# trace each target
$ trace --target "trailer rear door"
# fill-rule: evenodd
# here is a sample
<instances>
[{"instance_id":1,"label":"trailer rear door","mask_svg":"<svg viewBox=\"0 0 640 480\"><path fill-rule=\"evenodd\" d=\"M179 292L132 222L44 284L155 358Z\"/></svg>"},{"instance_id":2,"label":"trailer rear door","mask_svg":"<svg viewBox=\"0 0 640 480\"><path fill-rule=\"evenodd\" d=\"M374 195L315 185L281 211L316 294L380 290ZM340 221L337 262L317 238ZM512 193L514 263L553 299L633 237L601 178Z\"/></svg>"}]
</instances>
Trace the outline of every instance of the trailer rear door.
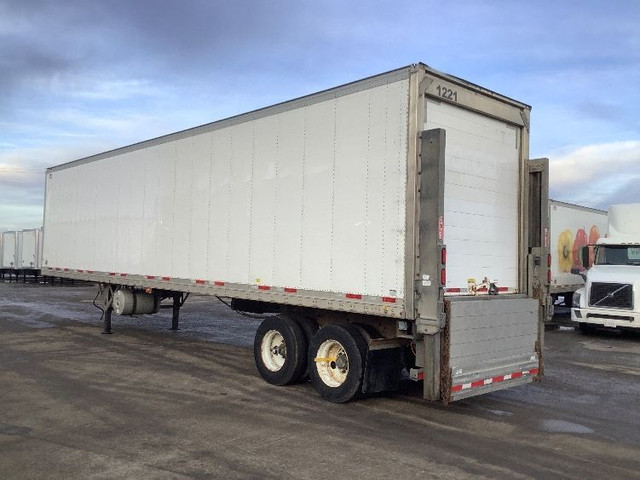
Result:
<instances>
[{"instance_id":1,"label":"trailer rear door","mask_svg":"<svg viewBox=\"0 0 640 480\"><path fill-rule=\"evenodd\" d=\"M444 242L447 247L447 271L446 294L463 294L468 292L469 279L473 279L481 294L489 285L481 285L485 278L496 283L501 292L518 292L518 256L520 161L520 127L464 108L458 105L427 99L425 117L425 130L440 128L446 130L444 205Z\"/></svg>"}]
</instances>

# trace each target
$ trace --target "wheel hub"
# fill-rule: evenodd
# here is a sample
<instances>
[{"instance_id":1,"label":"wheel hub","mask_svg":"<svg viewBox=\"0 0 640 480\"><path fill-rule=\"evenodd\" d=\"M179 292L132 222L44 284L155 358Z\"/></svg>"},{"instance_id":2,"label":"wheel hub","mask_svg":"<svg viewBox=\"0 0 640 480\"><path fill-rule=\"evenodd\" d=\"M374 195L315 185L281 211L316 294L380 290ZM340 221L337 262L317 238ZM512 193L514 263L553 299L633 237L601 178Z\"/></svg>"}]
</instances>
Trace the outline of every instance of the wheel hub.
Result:
<instances>
[{"instance_id":1,"label":"wheel hub","mask_svg":"<svg viewBox=\"0 0 640 480\"><path fill-rule=\"evenodd\" d=\"M343 345L336 340L330 339L321 344L316 353L315 364L319 377L327 386L334 387L339 387L345 382L349 373L349 360Z\"/></svg>"},{"instance_id":2,"label":"wheel hub","mask_svg":"<svg viewBox=\"0 0 640 480\"><path fill-rule=\"evenodd\" d=\"M332 362L332 368L337 368L341 370L345 370L348 366L348 362L347 358L345 354L339 354L335 362Z\"/></svg>"},{"instance_id":3,"label":"wheel hub","mask_svg":"<svg viewBox=\"0 0 640 480\"><path fill-rule=\"evenodd\" d=\"M279 371L284 366L286 359L286 344L282 335L278 330L270 330L263 336L261 347L261 358L266 368L273 372Z\"/></svg>"}]
</instances>

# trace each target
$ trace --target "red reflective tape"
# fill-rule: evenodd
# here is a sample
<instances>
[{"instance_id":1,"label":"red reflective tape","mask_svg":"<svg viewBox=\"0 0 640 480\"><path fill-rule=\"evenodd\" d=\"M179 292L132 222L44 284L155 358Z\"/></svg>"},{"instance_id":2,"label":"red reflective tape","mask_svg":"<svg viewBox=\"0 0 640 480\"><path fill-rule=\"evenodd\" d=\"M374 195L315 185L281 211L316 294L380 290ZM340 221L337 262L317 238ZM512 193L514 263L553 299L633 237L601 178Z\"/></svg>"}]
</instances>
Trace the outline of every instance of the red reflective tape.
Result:
<instances>
[{"instance_id":1,"label":"red reflective tape","mask_svg":"<svg viewBox=\"0 0 640 480\"><path fill-rule=\"evenodd\" d=\"M200 279L196 279L195 282L197 284L205 284L205 281Z\"/></svg>"},{"instance_id":2,"label":"red reflective tape","mask_svg":"<svg viewBox=\"0 0 640 480\"><path fill-rule=\"evenodd\" d=\"M456 287L454 288L448 288L447 287L446 292L455 293L459 293L461 292L461 288Z\"/></svg>"},{"instance_id":3,"label":"red reflective tape","mask_svg":"<svg viewBox=\"0 0 640 480\"><path fill-rule=\"evenodd\" d=\"M169 281L171 278L172 277L164 276L162 278L163 281Z\"/></svg>"},{"instance_id":4,"label":"red reflective tape","mask_svg":"<svg viewBox=\"0 0 640 480\"><path fill-rule=\"evenodd\" d=\"M258 288L260 290L269 290L272 288L269 286L263 285L259 285Z\"/></svg>"},{"instance_id":5,"label":"red reflective tape","mask_svg":"<svg viewBox=\"0 0 640 480\"><path fill-rule=\"evenodd\" d=\"M155 279L155 276L151 275L147 275L146 278L149 279Z\"/></svg>"},{"instance_id":6,"label":"red reflective tape","mask_svg":"<svg viewBox=\"0 0 640 480\"><path fill-rule=\"evenodd\" d=\"M360 294L352 294L349 293L345 294L345 297L349 299L362 299L362 295Z\"/></svg>"},{"instance_id":7,"label":"red reflective tape","mask_svg":"<svg viewBox=\"0 0 640 480\"><path fill-rule=\"evenodd\" d=\"M498 287L497 291L498 290L500 292L504 292L508 291L509 288L507 287Z\"/></svg>"},{"instance_id":8,"label":"red reflective tape","mask_svg":"<svg viewBox=\"0 0 640 480\"><path fill-rule=\"evenodd\" d=\"M396 303L396 298L392 297L382 297L382 302L391 303Z\"/></svg>"},{"instance_id":9,"label":"red reflective tape","mask_svg":"<svg viewBox=\"0 0 640 480\"><path fill-rule=\"evenodd\" d=\"M486 287L481 287L476 289L477 292L487 292L488 290L488 288Z\"/></svg>"},{"instance_id":10,"label":"red reflective tape","mask_svg":"<svg viewBox=\"0 0 640 480\"><path fill-rule=\"evenodd\" d=\"M84 270L80 269L77 269L77 272L82 273L84 273Z\"/></svg>"},{"instance_id":11,"label":"red reflective tape","mask_svg":"<svg viewBox=\"0 0 640 480\"><path fill-rule=\"evenodd\" d=\"M109 276L114 276L117 274L113 272L111 272L110 271Z\"/></svg>"},{"instance_id":12,"label":"red reflective tape","mask_svg":"<svg viewBox=\"0 0 640 480\"><path fill-rule=\"evenodd\" d=\"M92 274L95 272L92 270L87 270L87 273Z\"/></svg>"},{"instance_id":13,"label":"red reflective tape","mask_svg":"<svg viewBox=\"0 0 640 480\"><path fill-rule=\"evenodd\" d=\"M505 381L505 380L516 379L523 377L526 374L536 375L540 371L536 368L526 371L514 372L510 374L497 376L486 379L478 380L468 383L460 384L456 385L452 385L450 389L451 392L458 392L466 389L479 387L495 383L499 383Z\"/></svg>"},{"instance_id":14,"label":"red reflective tape","mask_svg":"<svg viewBox=\"0 0 640 480\"><path fill-rule=\"evenodd\" d=\"M214 285L217 286L224 286L225 284L225 282L219 281L214 281Z\"/></svg>"},{"instance_id":15,"label":"red reflective tape","mask_svg":"<svg viewBox=\"0 0 640 480\"><path fill-rule=\"evenodd\" d=\"M121 277L125 277L128 275L125 273L121 273L120 275Z\"/></svg>"},{"instance_id":16,"label":"red reflective tape","mask_svg":"<svg viewBox=\"0 0 640 480\"><path fill-rule=\"evenodd\" d=\"M284 291L287 293L297 293L297 289L295 288L284 288Z\"/></svg>"},{"instance_id":17,"label":"red reflective tape","mask_svg":"<svg viewBox=\"0 0 640 480\"><path fill-rule=\"evenodd\" d=\"M64 268L64 271L67 272L70 270L68 268Z\"/></svg>"}]
</instances>

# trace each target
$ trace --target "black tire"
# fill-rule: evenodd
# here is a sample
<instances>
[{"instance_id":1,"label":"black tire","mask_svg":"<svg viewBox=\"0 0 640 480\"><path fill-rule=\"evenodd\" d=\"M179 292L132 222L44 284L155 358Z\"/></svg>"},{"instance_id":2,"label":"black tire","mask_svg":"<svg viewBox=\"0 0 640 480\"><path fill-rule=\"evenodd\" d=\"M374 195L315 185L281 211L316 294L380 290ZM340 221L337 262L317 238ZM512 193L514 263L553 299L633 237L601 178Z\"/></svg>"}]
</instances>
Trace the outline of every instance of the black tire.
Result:
<instances>
[{"instance_id":1,"label":"black tire","mask_svg":"<svg viewBox=\"0 0 640 480\"><path fill-rule=\"evenodd\" d=\"M289 317L298 324L304 335L307 342L307 346L311 344L311 340L319 328L317 322L313 319L305 316L298 315ZM305 367L302 375L300 378L300 382L306 382L309 378L307 358L307 352L305 352L304 357Z\"/></svg>"},{"instance_id":2,"label":"black tire","mask_svg":"<svg viewBox=\"0 0 640 480\"><path fill-rule=\"evenodd\" d=\"M299 315L289 317L296 322L302 331L309 345L312 338L319 329L317 322L313 319L305 316Z\"/></svg>"},{"instance_id":3,"label":"black tire","mask_svg":"<svg viewBox=\"0 0 640 480\"><path fill-rule=\"evenodd\" d=\"M264 380L273 385L287 385L298 382L304 373L307 362L306 358L308 347L308 343L302 331L297 323L285 317L273 316L264 320L258 328L254 341L254 357L257 369Z\"/></svg>"},{"instance_id":4,"label":"black tire","mask_svg":"<svg viewBox=\"0 0 640 480\"><path fill-rule=\"evenodd\" d=\"M361 396L363 377L366 365L368 346L358 328L352 325L329 325L319 330L313 337L309 346L308 365L309 377L315 389L321 397L335 403L344 403ZM321 357L328 354L337 355L334 360L315 361L320 358L335 358L333 357Z\"/></svg>"}]
</instances>

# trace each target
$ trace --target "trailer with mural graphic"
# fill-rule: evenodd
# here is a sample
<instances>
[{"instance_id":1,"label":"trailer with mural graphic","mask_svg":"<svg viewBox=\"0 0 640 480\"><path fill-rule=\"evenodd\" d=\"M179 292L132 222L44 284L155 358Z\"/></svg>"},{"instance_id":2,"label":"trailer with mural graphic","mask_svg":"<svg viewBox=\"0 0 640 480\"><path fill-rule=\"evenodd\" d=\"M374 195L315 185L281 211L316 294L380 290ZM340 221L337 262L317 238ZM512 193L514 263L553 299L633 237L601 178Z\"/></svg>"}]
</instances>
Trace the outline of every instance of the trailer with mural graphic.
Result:
<instances>
[{"instance_id":1,"label":"trailer with mural graphic","mask_svg":"<svg viewBox=\"0 0 640 480\"><path fill-rule=\"evenodd\" d=\"M527 383L542 376L543 321L548 313L548 160L529 160L529 106L422 64L417 64L263 109L50 168L46 174L43 274L99 283L97 302L104 311L104 332L111 332L112 315L153 314L165 299L173 304L172 328L177 328L180 308L190 293L228 298L233 309L256 313L272 312L258 328L253 354L259 373L269 384L284 385L309 379L320 396L342 403L362 394L396 389L405 368L412 379L424 381L424 398L447 402Z\"/></svg>"},{"instance_id":2,"label":"trailer with mural graphic","mask_svg":"<svg viewBox=\"0 0 640 480\"><path fill-rule=\"evenodd\" d=\"M584 280L580 274L593 264L593 248L590 248L589 260L584 263L582 257L582 247L595 245L600 238L606 236L608 229L607 211L587 207L555 200L549 200L549 218L552 262L551 267L550 292L555 302L571 307L573 293L584 285Z\"/></svg>"}]
</instances>

